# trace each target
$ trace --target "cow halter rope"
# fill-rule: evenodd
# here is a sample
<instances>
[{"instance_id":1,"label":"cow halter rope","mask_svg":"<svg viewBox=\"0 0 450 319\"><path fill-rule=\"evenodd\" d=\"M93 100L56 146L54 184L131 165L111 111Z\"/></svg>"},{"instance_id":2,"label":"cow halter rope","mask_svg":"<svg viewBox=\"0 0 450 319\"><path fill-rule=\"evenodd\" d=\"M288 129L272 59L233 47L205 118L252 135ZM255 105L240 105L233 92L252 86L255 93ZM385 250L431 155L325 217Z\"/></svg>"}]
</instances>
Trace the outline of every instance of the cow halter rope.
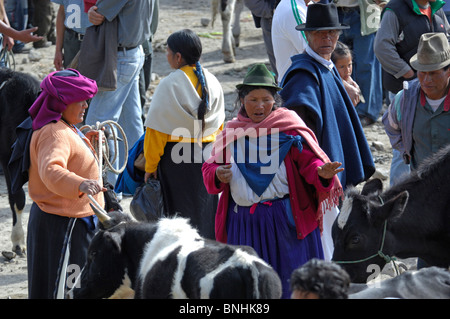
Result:
<instances>
[{"instance_id":1,"label":"cow halter rope","mask_svg":"<svg viewBox=\"0 0 450 319\"><path fill-rule=\"evenodd\" d=\"M380 257L385 260L386 265L387 264L391 262L392 262L397 275L401 274L400 273L397 265L395 261L398 260L394 257L392 257L383 253L384 244L387 230L387 220L385 220L384 224L380 249L374 254L366 258L353 261L333 261L334 263L339 264L354 264L364 262L371 259L376 257ZM383 206L384 202L380 195L378 198Z\"/></svg>"}]
</instances>

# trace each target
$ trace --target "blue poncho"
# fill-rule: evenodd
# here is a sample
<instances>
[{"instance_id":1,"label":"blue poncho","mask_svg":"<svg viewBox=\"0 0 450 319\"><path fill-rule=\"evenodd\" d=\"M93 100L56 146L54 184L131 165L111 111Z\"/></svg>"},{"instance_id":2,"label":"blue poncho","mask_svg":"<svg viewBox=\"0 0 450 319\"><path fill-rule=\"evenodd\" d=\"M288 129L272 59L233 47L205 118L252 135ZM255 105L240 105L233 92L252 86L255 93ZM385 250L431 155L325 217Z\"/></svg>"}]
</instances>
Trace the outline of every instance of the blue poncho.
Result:
<instances>
[{"instance_id":1,"label":"blue poncho","mask_svg":"<svg viewBox=\"0 0 450 319\"><path fill-rule=\"evenodd\" d=\"M351 185L355 185L369 178L375 171L375 167L370 149L356 111L343 85L336 68L331 71L304 52L292 57L292 64L286 73L281 84L283 88L280 94L285 102L284 106L290 109L306 108L316 119L315 132L319 145L329 157L331 161L337 161L342 162L342 166L345 170L337 175L344 189Z\"/></svg>"}]
</instances>

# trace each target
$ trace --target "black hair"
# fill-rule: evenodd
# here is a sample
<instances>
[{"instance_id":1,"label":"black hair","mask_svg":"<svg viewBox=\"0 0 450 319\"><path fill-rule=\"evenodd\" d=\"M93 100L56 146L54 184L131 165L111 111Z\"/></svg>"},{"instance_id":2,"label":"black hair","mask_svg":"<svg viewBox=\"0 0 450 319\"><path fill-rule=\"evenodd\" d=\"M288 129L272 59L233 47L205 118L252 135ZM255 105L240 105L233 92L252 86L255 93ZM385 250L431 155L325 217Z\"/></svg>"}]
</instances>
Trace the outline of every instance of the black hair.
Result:
<instances>
[{"instance_id":1,"label":"black hair","mask_svg":"<svg viewBox=\"0 0 450 319\"><path fill-rule=\"evenodd\" d=\"M345 44L339 41L337 41L336 46L331 56L331 61L335 64L337 60L344 57L348 56L353 57L352 52L349 47Z\"/></svg>"},{"instance_id":2,"label":"black hair","mask_svg":"<svg viewBox=\"0 0 450 319\"><path fill-rule=\"evenodd\" d=\"M303 292L314 293L318 295L319 299L347 299L350 282L350 278L346 271L344 270L338 265L332 262L313 258L302 266L294 270L291 275L290 282L291 291L298 290Z\"/></svg>"},{"instance_id":3,"label":"black hair","mask_svg":"<svg viewBox=\"0 0 450 319\"><path fill-rule=\"evenodd\" d=\"M180 53L183 58L188 65L195 65L195 69L194 71L200 83L202 92L202 99L199 105L197 115L198 119L202 121L202 131L204 130L205 124L204 118L209 105L209 93L206 84L203 69L199 61L202 53L202 44L198 35L193 31L189 29L182 29L171 34L167 40L167 45L173 53Z\"/></svg>"}]
</instances>

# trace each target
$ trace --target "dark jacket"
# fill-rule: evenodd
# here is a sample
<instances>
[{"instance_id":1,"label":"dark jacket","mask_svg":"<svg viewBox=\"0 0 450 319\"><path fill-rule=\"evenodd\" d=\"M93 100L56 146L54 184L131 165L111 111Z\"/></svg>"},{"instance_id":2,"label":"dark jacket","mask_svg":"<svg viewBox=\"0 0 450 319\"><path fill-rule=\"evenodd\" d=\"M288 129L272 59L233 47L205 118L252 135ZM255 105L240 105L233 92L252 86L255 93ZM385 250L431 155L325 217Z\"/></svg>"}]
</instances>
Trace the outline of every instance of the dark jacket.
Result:
<instances>
[{"instance_id":1,"label":"dark jacket","mask_svg":"<svg viewBox=\"0 0 450 319\"><path fill-rule=\"evenodd\" d=\"M432 20L431 23L427 16L421 13L417 3L413 0L390 0L383 11L390 10L394 12L399 22L399 27L400 34L403 34L401 41L396 44L397 51L400 57L409 64L410 59L417 51L419 40L422 34L432 32L446 32L445 27L445 22L446 18L442 7L445 3L442 1L430 2L432 13ZM383 85L386 90L396 93L402 89L404 78L397 78L383 70Z\"/></svg>"}]
</instances>

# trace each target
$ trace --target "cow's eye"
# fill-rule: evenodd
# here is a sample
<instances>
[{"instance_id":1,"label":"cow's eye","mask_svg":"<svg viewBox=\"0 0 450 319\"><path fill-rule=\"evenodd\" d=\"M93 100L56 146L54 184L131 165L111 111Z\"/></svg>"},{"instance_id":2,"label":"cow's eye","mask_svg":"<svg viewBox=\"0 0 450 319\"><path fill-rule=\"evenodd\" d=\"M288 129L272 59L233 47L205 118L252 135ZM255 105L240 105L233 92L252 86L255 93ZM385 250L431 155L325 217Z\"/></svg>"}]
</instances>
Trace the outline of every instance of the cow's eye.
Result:
<instances>
[{"instance_id":1,"label":"cow's eye","mask_svg":"<svg viewBox=\"0 0 450 319\"><path fill-rule=\"evenodd\" d=\"M355 246L359 244L360 242L361 241L359 236L353 236L350 241L350 245Z\"/></svg>"}]
</instances>

